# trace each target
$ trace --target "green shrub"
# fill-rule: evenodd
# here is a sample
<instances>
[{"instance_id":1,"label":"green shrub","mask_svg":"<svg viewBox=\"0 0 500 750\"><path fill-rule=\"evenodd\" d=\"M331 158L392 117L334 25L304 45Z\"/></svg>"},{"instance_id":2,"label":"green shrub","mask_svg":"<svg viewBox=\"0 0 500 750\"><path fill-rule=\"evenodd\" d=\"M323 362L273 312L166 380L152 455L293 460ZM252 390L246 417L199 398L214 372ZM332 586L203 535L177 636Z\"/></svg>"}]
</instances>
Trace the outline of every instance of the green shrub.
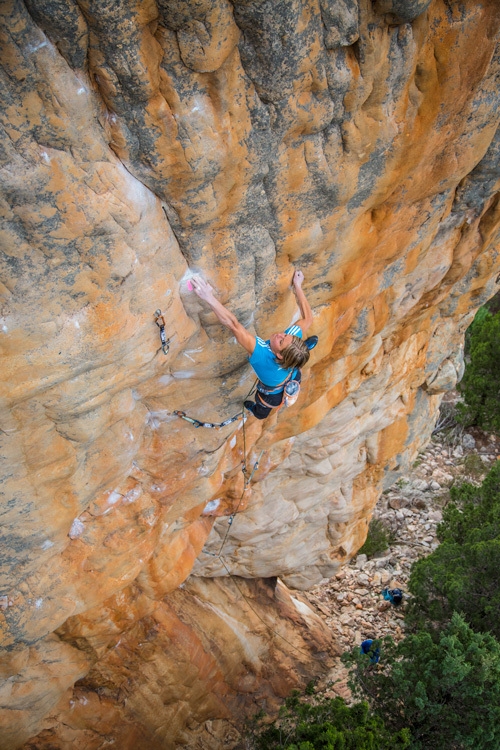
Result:
<instances>
[{"instance_id":1,"label":"green shrub","mask_svg":"<svg viewBox=\"0 0 500 750\"><path fill-rule=\"evenodd\" d=\"M428 557L418 560L412 567L409 583L409 590L414 595L407 608L407 622L409 626L422 627L428 623L438 628L450 619L453 611L461 612L469 624L477 631L490 631L500 639L500 588L498 584L498 572L500 568L500 463L496 463L479 488L467 483L451 489L452 502L443 510L443 521L437 529L437 536L441 543Z\"/></svg>"},{"instance_id":2,"label":"green shrub","mask_svg":"<svg viewBox=\"0 0 500 750\"><path fill-rule=\"evenodd\" d=\"M254 750L379 750L402 748L413 750L497 750L500 746L500 643L495 636L500 637L500 588L497 581L500 567L500 461L489 473L479 488L467 483L451 489L452 502L443 510L443 520L437 531L441 545L426 558L417 561L412 568L409 587L413 596L408 606L407 624L414 630L397 644L389 636L373 644L379 651L379 662L375 664L356 647L341 658L350 668L350 686L355 699L363 701L348 707L341 698L330 699L315 695L311 698L300 698L297 693L287 700L278 720L269 725L255 728L246 745ZM361 551L373 554L389 545L390 531L378 520ZM373 545L373 539L384 539Z\"/></svg>"},{"instance_id":3,"label":"green shrub","mask_svg":"<svg viewBox=\"0 0 500 750\"><path fill-rule=\"evenodd\" d=\"M358 554L365 554L370 557L380 552L385 552L394 541L394 535L390 528L383 523L383 521L377 518L372 518L370 522L366 540L362 547L359 549Z\"/></svg>"},{"instance_id":4,"label":"green shrub","mask_svg":"<svg viewBox=\"0 0 500 750\"><path fill-rule=\"evenodd\" d=\"M486 473L485 465L482 461L480 457L477 453L469 453L464 459L463 464L465 472L469 475L477 479Z\"/></svg>"},{"instance_id":5,"label":"green shrub","mask_svg":"<svg viewBox=\"0 0 500 750\"><path fill-rule=\"evenodd\" d=\"M457 404L457 419L466 426L476 425L486 430L494 431L500 434L500 311L493 315L484 307L479 309L474 320L467 333L466 340L466 364L464 376L458 387L463 396L463 403Z\"/></svg>"},{"instance_id":6,"label":"green shrub","mask_svg":"<svg viewBox=\"0 0 500 750\"><path fill-rule=\"evenodd\" d=\"M380 642L380 660L378 668L373 668L367 658L361 656L358 649L343 656L344 662L351 666L351 688L356 696L367 699L373 711L383 718L385 726L395 732L407 727L411 734L410 749L415 750L464 750L469 747L478 750L497 750L500 746L500 644L491 634L475 633L456 612L437 638L424 631L409 635L396 645L388 636Z\"/></svg>"},{"instance_id":7,"label":"green shrub","mask_svg":"<svg viewBox=\"0 0 500 750\"><path fill-rule=\"evenodd\" d=\"M247 745L257 750L402 750L409 747L409 733L404 728L395 732L387 731L382 720L371 712L364 701L348 707L340 696L333 699L318 695L311 698L300 697L297 691L286 700L279 719L266 727L259 726L253 730L251 737L247 737Z\"/></svg>"}]
</instances>

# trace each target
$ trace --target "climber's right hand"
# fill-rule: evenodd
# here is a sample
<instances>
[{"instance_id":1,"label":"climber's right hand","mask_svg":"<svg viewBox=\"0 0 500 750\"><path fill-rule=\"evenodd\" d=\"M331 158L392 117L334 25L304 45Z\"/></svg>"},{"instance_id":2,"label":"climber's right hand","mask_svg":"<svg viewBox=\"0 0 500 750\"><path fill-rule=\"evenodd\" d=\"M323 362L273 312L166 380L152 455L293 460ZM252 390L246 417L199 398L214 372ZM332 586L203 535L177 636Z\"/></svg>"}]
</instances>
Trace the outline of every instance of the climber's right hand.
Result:
<instances>
[{"instance_id":1,"label":"climber's right hand","mask_svg":"<svg viewBox=\"0 0 500 750\"><path fill-rule=\"evenodd\" d=\"M209 302L214 298L213 289L209 283L199 276L193 276L190 280L193 290L202 300Z\"/></svg>"}]
</instances>

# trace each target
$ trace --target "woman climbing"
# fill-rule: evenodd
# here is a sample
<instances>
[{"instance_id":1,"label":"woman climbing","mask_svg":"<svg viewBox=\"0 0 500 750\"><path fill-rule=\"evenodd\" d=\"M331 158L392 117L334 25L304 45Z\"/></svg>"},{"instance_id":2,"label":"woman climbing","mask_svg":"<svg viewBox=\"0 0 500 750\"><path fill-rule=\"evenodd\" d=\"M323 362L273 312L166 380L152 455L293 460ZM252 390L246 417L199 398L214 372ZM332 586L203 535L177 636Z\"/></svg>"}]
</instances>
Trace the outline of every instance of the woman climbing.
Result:
<instances>
[{"instance_id":1,"label":"woman climbing","mask_svg":"<svg viewBox=\"0 0 500 750\"><path fill-rule=\"evenodd\" d=\"M312 337L307 342L302 339L313 322L312 311L302 289L304 274L299 270L295 270L292 283L302 318L282 332L272 334L269 340L265 341L249 332L237 319L234 315L217 300L209 283L200 277L193 277L190 282L195 293L211 307L219 321L233 333L237 341L249 354L249 361L259 380L257 386L256 401L245 401L243 405L259 419L265 419L270 413L272 409L278 407L282 401L286 384L292 379L300 381L300 368L306 364L310 355L310 350L315 344L318 338Z\"/></svg>"}]
</instances>

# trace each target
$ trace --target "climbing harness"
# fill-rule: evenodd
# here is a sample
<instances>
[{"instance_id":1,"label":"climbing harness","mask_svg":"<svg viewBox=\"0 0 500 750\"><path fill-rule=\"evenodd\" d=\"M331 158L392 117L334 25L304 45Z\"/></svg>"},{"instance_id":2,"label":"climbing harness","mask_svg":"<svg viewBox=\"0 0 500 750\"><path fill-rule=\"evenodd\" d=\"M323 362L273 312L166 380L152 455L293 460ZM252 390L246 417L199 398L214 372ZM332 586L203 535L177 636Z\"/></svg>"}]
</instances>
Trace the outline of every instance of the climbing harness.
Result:
<instances>
[{"instance_id":1,"label":"climbing harness","mask_svg":"<svg viewBox=\"0 0 500 750\"><path fill-rule=\"evenodd\" d=\"M300 391L300 379L296 379L292 376L297 372L301 371L296 367L281 384L272 388L268 387L259 380L257 384L257 391L259 395L259 399L262 405L270 409L275 409L278 411L283 407L291 407L297 401ZM276 395L283 392L282 402L278 405L274 405L267 402L263 396L268 395ZM304 341L309 350L313 349L318 343L318 336L311 336Z\"/></svg>"},{"instance_id":2,"label":"climbing harness","mask_svg":"<svg viewBox=\"0 0 500 750\"><path fill-rule=\"evenodd\" d=\"M203 427L208 428L212 428L218 430L236 421L243 416L242 410L235 415L227 419L220 423L203 422L194 418L187 416L185 412L177 410L172 413L193 425L196 428Z\"/></svg>"},{"instance_id":3,"label":"climbing harness","mask_svg":"<svg viewBox=\"0 0 500 750\"><path fill-rule=\"evenodd\" d=\"M278 411L283 407L289 407L296 403L300 390L300 380L293 379L294 370L283 382L274 388L267 388L264 384L259 381L257 385L257 391L261 404L270 409L275 409ZM278 405L267 402L263 396L268 395L277 395L283 393L282 401Z\"/></svg>"},{"instance_id":4,"label":"climbing harness","mask_svg":"<svg viewBox=\"0 0 500 750\"><path fill-rule=\"evenodd\" d=\"M260 380L257 385L257 390L259 394L268 395L277 395L282 393L286 384L291 380L291 374L287 379L274 388L269 388L264 384Z\"/></svg>"},{"instance_id":5,"label":"climbing harness","mask_svg":"<svg viewBox=\"0 0 500 750\"><path fill-rule=\"evenodd\" d=\"M267 395L277 395L283 391L283 386L290 380L291 376L290 374L283 382L273 388L269 388L259 380L257 384L257 391L262 394Z\"/></svg>"},{"instance_id":6,"label":"climbing harness","mask_svg":"<svg viewBox=\"0 0 500 750\"><path fill-rule=\"evenodd\" d=\"M165 328L165 321L160 309L155 311L155 322L160 330L161 347L164 354L167 355L169 351L169 347L170 339L167 339Z\"/></svg>"}]
</instances>

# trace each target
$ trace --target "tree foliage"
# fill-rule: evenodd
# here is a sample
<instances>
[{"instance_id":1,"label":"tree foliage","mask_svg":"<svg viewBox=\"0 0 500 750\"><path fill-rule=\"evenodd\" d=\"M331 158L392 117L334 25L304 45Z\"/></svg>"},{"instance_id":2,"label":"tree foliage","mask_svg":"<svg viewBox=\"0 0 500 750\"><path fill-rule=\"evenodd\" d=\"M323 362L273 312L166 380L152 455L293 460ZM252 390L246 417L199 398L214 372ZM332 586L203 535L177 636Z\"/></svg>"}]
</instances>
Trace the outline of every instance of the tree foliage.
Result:
<instances>
[{"instance_id":1,"label":"tree foliage","mask_svg":"<svg viewBox=\"0 0 500 750\"><path fill-rule=\"evenodd\" d=\"M461 612L466 620L474 629L483 632L490 631L500 639L500 588L498 584L498 573L500 569L500 462L489 473L480 488L466 483L451 490L452 502L444 509L443 520L436 531L441 544L431 555L418 561L413 565L409 582L409 588L414 597L408 608L407 623L415 627L424 627L427 623L439 628L450 619L454 611Z\"/></svg>"},{"instance_id":2,"label":"tree foliage","mask_svg":"<svg viewBox=\"0 0 500 750\"><path fill-rule=\"evenodd\" d=\"M296 691L285 703L279 718L269 726L254 731L252 745L257 750L401 750L409 747L409 733L404 728L392 731L386 729L382 720L370 711L366 702L361 702L349 707L340 696L332 699L317 695L312 698L300 697Z\"/></svg>"},{"instance_id":3,"label":"tree foliage","mask_svg":"<svg viewBox=\"0 0 500 750\"><path fill-rule=\"evenodd\" d=\"M408 607L407 625L414 630L397 644L390 637L373 641L372 650L379 649L380 660L376 664L357 647L342 658L350 667L350 685L355 698L365 701L348 707L339 697L333 700L317 696L308 700L293 696L287 701L279 720L253 734L253 748L260 750L381 750L387 748L407 748L411 750L497 750L500 746L500 641L500 588L497 581L500 564L500 465L499 461L479 487L467 483L451 489L452 501L445 509L437 533L441 544L433 553L413 564L409 584L413 597Z\"/></svg>"},{"instance_id":4,"label":"tree foliage","mask_svg":"<svg viewBox=\"0 0 500 750\"><path fill-rule=\"evenodd\" d=\"M479 309L473 322L469 328L466 339L466 355L467 361L464 376L459 386L464 402L457 404L458 418L466 426L476 425L486 430L494 431L500 434L500 311L493 315L486 307Z\"/></svg>"},{"instance_id":5,"label":"tree foliage","mask_svg":"<svg viewBox=\"0 0 500 750\"><path fill-rule=\"evenodd\" d=\"M378 643L381 651L380 666L373 668L366 657L361 657L357 648L351 655L344 655L344 660L351 665L351 686L356 695L368 698L372 709L383 718L386 727L394 731L409 728L411 735L410 749L415 750L464 750L471 747L477 750L497 750L500 745L500 643L490 634L474 632L456 612L436 640L429 632L422 631L409 635L397 645L388 637Z\"/></svg>"},{"instance_id":6,"label":"tree foliage","mask_svg":"<svg viewBox=\"0 0 500 750\"><path fill-rule=\"evenodd\" d=\"M391 529L380 519L376 518L372 518L369 524L368 534L364 544L358 551L358 554L365 554L369 557L387 550L394 540L394 535Z\"/></svg>"}]
</instances>

